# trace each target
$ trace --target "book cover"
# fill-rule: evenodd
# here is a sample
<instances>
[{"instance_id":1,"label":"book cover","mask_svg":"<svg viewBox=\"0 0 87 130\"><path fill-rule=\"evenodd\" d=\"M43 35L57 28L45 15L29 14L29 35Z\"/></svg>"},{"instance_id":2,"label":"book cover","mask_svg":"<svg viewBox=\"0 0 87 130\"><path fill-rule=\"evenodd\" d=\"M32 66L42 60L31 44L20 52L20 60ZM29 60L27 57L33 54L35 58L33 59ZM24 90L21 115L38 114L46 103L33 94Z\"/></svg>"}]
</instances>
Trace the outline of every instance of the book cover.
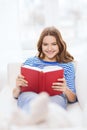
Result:
<instances>
[{"instance_id":1,"label":"book cover","mask_svg":"<svg viewBox=\"0 0 87 130\"><path fill-rule=\"evenodd\" d=\"M47 92L50 96L57 95L57 94L61 94L63 92L54 90L53 91L52 86L53 82L57 82L58 77L59 78L63 78L64 72L63 68L58 66L51 66L47 67L49 66L42 68L44 69L40 69L36 67L33 67L25 65L21 67L21 74L26 78L24 79L28 81L28 85L27 87L23 86L21 86L21 92L32 91L38 93L42 92L43 91Z\"/></svg>"}]
</instances>

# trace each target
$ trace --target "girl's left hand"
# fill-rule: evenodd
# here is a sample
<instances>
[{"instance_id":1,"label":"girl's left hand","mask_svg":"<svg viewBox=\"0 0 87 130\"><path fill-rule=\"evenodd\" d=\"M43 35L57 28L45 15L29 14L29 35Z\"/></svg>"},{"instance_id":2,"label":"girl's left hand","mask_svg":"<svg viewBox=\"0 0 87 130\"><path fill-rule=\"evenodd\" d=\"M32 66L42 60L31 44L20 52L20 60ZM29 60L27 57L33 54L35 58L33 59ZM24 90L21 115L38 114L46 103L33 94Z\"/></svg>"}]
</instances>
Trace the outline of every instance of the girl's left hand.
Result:
<instances>
[{"instance_id":1,"label":"girl's left hand","mask_svg":"<svg viewBox=\"0 0 87 130\"><path fill-rule=\"evenodd\" d=\"M53 90L59 91L63 91L61 92L66 93L67 88L68 89L65 78L62 78L57 80L59 81L54 83L53 84L52 86Z\"/></svg>"}]
</instances>

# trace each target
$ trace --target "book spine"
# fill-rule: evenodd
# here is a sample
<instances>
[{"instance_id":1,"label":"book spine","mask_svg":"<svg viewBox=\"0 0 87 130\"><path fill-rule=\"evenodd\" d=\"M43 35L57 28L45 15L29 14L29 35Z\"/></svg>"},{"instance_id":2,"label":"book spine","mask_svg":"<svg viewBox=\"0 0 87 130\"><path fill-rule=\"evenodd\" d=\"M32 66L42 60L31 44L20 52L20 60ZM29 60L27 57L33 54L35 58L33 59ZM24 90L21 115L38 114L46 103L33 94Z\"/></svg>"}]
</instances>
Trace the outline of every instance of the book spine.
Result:
<instances>
[{"instance_id":1,"label":"book spine","mask_svg":"<svg viewBox=\"0 0 87 130\"><path fill-rule=\"evenodd\" d=\"M40 71L42 72L39 72L39 93L45 90L45 76L44 72Z\"/></svg>"}]
</instances>

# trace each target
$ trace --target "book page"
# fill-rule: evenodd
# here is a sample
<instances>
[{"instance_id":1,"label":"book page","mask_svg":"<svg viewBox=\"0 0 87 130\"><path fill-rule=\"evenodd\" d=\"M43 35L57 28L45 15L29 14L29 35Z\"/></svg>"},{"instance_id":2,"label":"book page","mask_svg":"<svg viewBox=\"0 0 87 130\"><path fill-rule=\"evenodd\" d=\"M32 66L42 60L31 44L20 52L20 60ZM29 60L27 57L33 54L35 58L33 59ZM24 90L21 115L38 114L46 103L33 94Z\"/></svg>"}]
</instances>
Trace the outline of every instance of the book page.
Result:
<instances>
[{"instance_id":1,"label":"book page","mask_svg":"<svg viewBox=\"0 0 87 130\"><path fill-rule=\"evenodd\" d=\"M27 65L24 65L21 67L30 69L40 71L43 69L40 69L40 68Z\"/></svg>"},{"instance_id":2,"label":"book page","mask_svg":"<svg viewBox=\"0 0 87 130\"><path fill-rule=\"evenodd\" d=\"M45 72L56 71L54 70L59 70L64 69L62 67L58 66L46 66L42 69L37 67L33 67L28 65L25 65L21 67L28 68L34 70Z\"/></svg>"},{"instance_id":3,"label":"book page","mask_svg":"<svg viewBox=\"0 0 87 130\"><path fill-rule=\"evenodd\" d=\"M62 67L58 66L47 66L43 68L43 72L47 72L52 71L64 69Z\"/></svg>"}]
</instances>

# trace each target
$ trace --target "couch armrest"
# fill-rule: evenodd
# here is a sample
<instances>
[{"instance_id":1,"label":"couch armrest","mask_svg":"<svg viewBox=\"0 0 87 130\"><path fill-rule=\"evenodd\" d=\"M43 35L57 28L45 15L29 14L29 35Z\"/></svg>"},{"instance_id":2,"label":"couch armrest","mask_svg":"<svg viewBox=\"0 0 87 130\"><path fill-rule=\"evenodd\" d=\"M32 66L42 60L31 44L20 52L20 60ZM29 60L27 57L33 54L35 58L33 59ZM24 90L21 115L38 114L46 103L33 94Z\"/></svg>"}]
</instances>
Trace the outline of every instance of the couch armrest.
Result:
<instances>
[{"instance_id":1,"label":"couch armrest","mask_svg":"<svg viewBox=\"0 0 87 130\"><path fill-rule=\"evenodd\" d=\"M7 82L8 86L10 86L12 88L16 86L16 79L18 74L20 74L20 68L22 63L12 62L13 63L8 63L7 68Z\"/></svg>"}]
</instances>

